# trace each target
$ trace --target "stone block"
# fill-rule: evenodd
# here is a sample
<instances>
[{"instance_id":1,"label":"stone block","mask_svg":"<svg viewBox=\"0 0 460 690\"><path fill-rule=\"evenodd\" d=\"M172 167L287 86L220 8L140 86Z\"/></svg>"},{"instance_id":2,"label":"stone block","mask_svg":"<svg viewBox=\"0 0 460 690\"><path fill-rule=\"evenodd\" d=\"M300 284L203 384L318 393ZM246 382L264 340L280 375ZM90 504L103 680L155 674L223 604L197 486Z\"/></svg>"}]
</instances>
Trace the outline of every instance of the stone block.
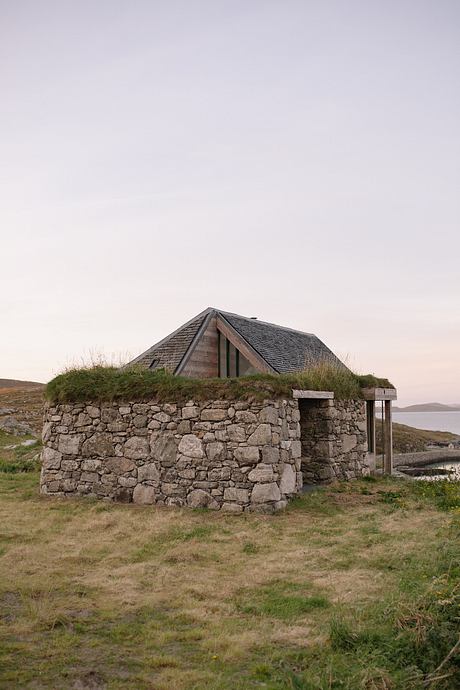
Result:
<instances>
[{"instance_id":1,"label":"stone block","mask_svg":"<svg viewBox=\"0 0 460 690\"><path fill-rule=\"evenodd\" d=\"M139 467L138 468L138 480L141 482L145 481L149 481L158 482L160 479L160 473L157 466L153 463L148 463L144 465Z\"/></svg>"},{"instance_id":2,"label":"stone block","mask_svg":"<svg viewBox=\"0 0 460 690\"><path fill-rule=\"evenodd\" d=\"M136 460L137 459L143 459L148 457L150 451L149 444L147 439L142 437L135 436L128 439L124 445L124 456L130 459Z\"/></svg>"},{"instance_id":3,"label":"stone block","mask_svg":"<svg viewBox=\"0 0 460 690\"><path fill-rule=\"evenodd\" d=\"M162 424L166 424L166 423L170 422L170 415L169 415L164 412L160 412L155 414L153 418L157 421L158 421Z\"/></svg>"},{"instance_id":4,"label":"stone block","mask_svg":"<svg viewBox=\"0 0 460 690\"><path fill-rule=\"evenodd\" d=\"M73 460L63 459L61 462L61 470L65 471L66 472L71 472L78 469L79 467L79 463L77 460Z\"/></svg>"},{"instance_id":5,"label":"stone block","mask_svg":"<svg viewBox=\"0 0 460 690\"><path fill-rule=\"evenodd\" d=\"M342 442L342 451L343 453L347 453L354 449L355 448L357 443L357 439L356 435L352 434L343 434L341 438Z\"/></svg>"},{"instance_id":6,"label":"stone block","mask_svg":"<svg viewBox=\"0 0 460 690\"><path fill-rule=\"evenodd\" d=\"M246 441L246 433L244 427L235 424L227 425L226 432L227 436L230 441L235 442L242 442ZM218 435L216 431L216 438L218 438Z\"/></svg>"},{"instance_id":7,"label":"stone block","mask_svg":"<svg viewBox=\"0 0 460 690\"><path fill-rule=\"evenodd\" d=\"M243 512L243 506L236 503L223 503L221 509L222 513L223 512L235 514L239 514Z\"/></svg>"},{"instance_id":8,"label":"stone block","mask_svg":"<svg viewBox=\"0 0 460 690\"><path fill-rule=\"evenodd\" d=\"M301 441L299 440L293 440L291 444L291 455L293 459L300 458L302 450L301 449Z\"/></svg>"},{"instance_id":9,"label":"stone block","mask_svg":"<svg viewBox=\"0 0 460 690\"><path fill-rule=\"evenodd\" d=\"M115 452L111 434L107 433L101 433L97 432L83 443L82 448L82 455L86 457L95 456L104 457L113 456Z\"/></svg>"},{"instance_id":10,"label":"stone block","mask_svg":"<svg viewBox=\"0 0 460 690\"><path fill-rule=\"evenodd\" d=\"M211 494L202 489L195 489L190 492L187 497L187 503L190 507L195 508L203 508L205 507L211 509L218 510L219 506L218 502L213 498Z\"/></svg>"},{"instance_id":11,"label":"stone block","mask_svg":"<svg viewBox=\"0 0 460 690\"><path fill-rule=\"evenodd\" d=\"M65 491L66 492L74 492L77 486L77 480L72 478L67 478L62 480L61 485L61 490Z\"/></svg>"},{"instance_id":12,"label":"stone block","mask_svg":"<svg viewBox=\"0 0 460 690\"><path fill-rule=\"evenodd\" d=\"M248 440L248 444L254 446L262 446L271 444L272 436L270 424L264 423L259 425L253 433L249 436Z\"/></svg>"},{"instance_id":13,"label":"stone block","mask_svg":"<svg viewBox=\"0 0 460 690\"><path fill-rule=\"evenodd\" d=\"M62 457L61 453L49 447L44 447L41 454L42 464L43 469L59 469L61 464Z\"/></svg>"},{"instance_id":14,"label":"stone block","mask_svg":"<svg viewBox=\"0 0 460 690\"><path fill-rule=\"evenodd\" d=\"M78 454L80 448L81 440L81 435L61 435L59 438L58 447L59 451L64 454L73 455Z\"/></svg>"},{"instance_id":15,"label":"stone block","mask_svg":"<svg viewBox=\"0 0 460 690\"><path fill-rule=\"evenodd\" d=\"M251 502L254 504L260 504L268 502L277 501L281 500L281 495L280 490L277 484L274 481L273 483L259 484L255 485L252 491L251 498Z\"/></svg>"},{"instance_id":16,"label":"stone block","mask_svg":"<svg viewBox=\"0 0 460 690\"><path fill-rule=\"evenodd\" d=\"M137 428L142 428L147 426L147 415L143 414L136 414L133 419L133 425Z\"/></svg>"},{"instance_id":17,"label":"stone block","mask_svg":"<svg viewBox=\"0 0 460 690\"><path fill-rule=\"evenodd\" d=\"M224 491L224 501L234 502L241 503L247 503L249 500L249 492L247 489L243 489L235 487L227 487Z\"/></svg>"},{"instance_id":18,"label":"stone block","mask_svg":"<svg viewBox=\"0 0 460 690\"><path fill-rule=\"evenodd\" d=\"M250 465L259 463L260 452L258 447L242 447L240 446L234 450L234 456L237 461L240 465Z\"/></svg>"},{"instance_id":19,"label":"stone block","mask_svg":"<svg viewBox=\"0 0 460 690\"><path fill-rule=\"evenodd\" d=\"M262 464L257 465L254 469L249 472L248 477L249 481L256 483L272 482L274 478L273 469L273 465L261 463Z\"/></svg>"},{"instance_id":20,"label":"stone block","mask_svg":"<svg viewBox=\"0 0 460 690\"><path fill-rule=\"evenodd\" d=\"M134 477L130 477L120 476L118 479L118 483L120 486L127 487L134 487L138 484L138 480Z\"/></svg>"},{"instance_id":21,"label":"stone block","mask_svg":"<svg viewBox=\"0 0 460 690\"><path fill-rule=\"evenodd\" d=\"M102 422L109 423L117 421L119 418L119 413L117 408L111 407L102 407L101 412L101 418Z\"/></svg>"},{"instance_id":22,"label":"stone block","mask_svg":"<svg viewBox=\"0 0 460 690\"><path fill-rule=\"evenodd\" d=\"M231 467L219 467L210 470L208 474L208 479L211 481L228 481L231 477Z\"/></svg>"},{"instance_id":23,"label":"stone block","mask_svg":"<svg viewBox=\"0 0 460 690\"><path fill-rule=\"evenodd\" d=\"M211 408L207 409L204 409L201 414L201 421L214 421L216 422L225 420L227 417L227 409L220 409Z\"/></svg>"},{"instance_id":24,"label":"stone block","mask_svg":"<svg viewBox=\"0 0 460 690\"><path fill-rule=\"evenodd\" d=\"M278 448L270 446L266 446L262 448L262 459L265 464L277 464L280 460L280 451Z\"/></svg>"},{"instance_id":25,"label":"stone block","mask_svg":"<svg viewBox=\"0 0 460 690\"><path fill-rule=\"evenodd\" d=\"M81 475L81 480L82 482L86 482L93 483L98 481L99 477L98 473L94 472L82 472Z\"/></svg>"},{"instance_id":26,"label":"stone block","mask_svg":"<svg viewBox=\"0 0 460 690\"><path fill-rule=\"evenodd\" d=\"M92 423L92 419L88 414L81 412L78 416L76 421L75 422L75 427L79 427L86 426L90 425Z\"/></svg>"},{"instance_id":27,"label":"stone block","mask_svg":"<svg viewBox=\"0 0 460 690\"><path fill-rule=\"evenodd\" d=\"M251 423L257 423L257 417L253 412L244 410L245 411L239 411L235 413L235 419L236 423L250 424Z\"/></svg>"},{"instance_id":28,"label":"stone block","mask_svg":"<svg viewBox=\"0 0 460 690\"><path fill-rule=\"evenodd\" d=\"M107 469L114 474L119 475L132 471L136 468L136 464L130 459L125 457L110 457L105 460L104 464Z\"/></svg>"},{"instance_id":29,"label":"stone block","mask_svg":"<svg viewBox=\"0 0 460 690\"><path fill-rule=\"evenodd\" d=\"M194 406L187 406L183 408L182 409L182 419L186 420L198 418L199 414L199 408Z\"/></svg>"},{"instance_id":30,"label":"stone block","mask_svg":"<svg viewBox=\"0 0 460 690\"><path fill-rule=\"evenodd\" d=\"M275 407L268 406L263 408L259 414L259 418L260 422L268 423L274 425L278 425L278 411Z\"/></svg>"},{"instance_id":31,"label":"stone block","mask_svg":"<svg viewBox=\"0 0 460 690\"><path fill-rule=\"evenodd\" d=\"M191 433L191 422L188 420L183 420L178 424L177 429L177 433L182 435Z\"/></svg>"},{"instance_id":32,"label":"stone block","mask_svg":"<svg viewBox=\"0 0 460 690\"><path fill-rule=\"evenodd\" d=\"M206 445L206 454L210 462L223 462L226 458L226 448L223 442L211 442Z\"/></svg>"},{"instance_id":33,"label":"stone block","mask_svg":"<svg viewBox=\"0 0 460 690\"><path fill-rule=\"evenodd\" d=\"M180 453L189 457L198 458L203 458L204 456L203 445L201 439L192 434L188 434L183 436L179 444L178 449Z\"/></svg>"},{"instance_id":34,"label":"stone block","mask_svg":"<svg viewBox=\"0 0 460 690\"><path fill-rule=\"evenodd\" d=\"M280 485L280 489L282 494L291 494L296 492L296 473L292 465L288 464L284 466L281 476Z\"/></svg>"},{"instance_id":35,"label":"stone block","mask_svg":"<svg viewBox=\"0 0 460 690\"><path fill-rule=\"evenodd\" d=\"M155 488L149 485L137 484L133 491L132 498L133 502L137 504L146 505L155 504L155 495L156 493Z\"/></svg>"}]
</instances>

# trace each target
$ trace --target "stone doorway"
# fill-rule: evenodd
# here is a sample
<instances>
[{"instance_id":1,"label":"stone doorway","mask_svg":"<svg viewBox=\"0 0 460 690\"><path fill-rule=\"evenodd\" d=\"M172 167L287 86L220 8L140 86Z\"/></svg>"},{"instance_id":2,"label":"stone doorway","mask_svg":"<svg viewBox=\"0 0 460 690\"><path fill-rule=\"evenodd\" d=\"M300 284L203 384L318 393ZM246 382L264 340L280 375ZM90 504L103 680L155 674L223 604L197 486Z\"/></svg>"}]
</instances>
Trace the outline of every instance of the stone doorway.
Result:
<instances>
[{"instance_id":1,"label":"stone doorway","mask_svg":"<svg viewBox=\"0 0 460 690\"><path fill-rule=\"evenodd\" d=\"M324 392L323 399L299 399L301 435L301 469L304 486L313 484L326 483L336 480L348 480L361 477L370 473L368 458L366 408L364 400L335 400L332 393L326 400Z\"/></svg>"},{"instance_id":2,"label":"stone doorway","mask_svg":"<svg viewBox=\"0 0 460 690\"><path fill-rule=\"evenodd\" d=\"M332 422L329 417L330 400L302 399L299 403L301 434L301 470L303 478L303 486L331 481L333 477L331 462L332 444L331 440L332 430Z\"/></svg>"}]
</instances>

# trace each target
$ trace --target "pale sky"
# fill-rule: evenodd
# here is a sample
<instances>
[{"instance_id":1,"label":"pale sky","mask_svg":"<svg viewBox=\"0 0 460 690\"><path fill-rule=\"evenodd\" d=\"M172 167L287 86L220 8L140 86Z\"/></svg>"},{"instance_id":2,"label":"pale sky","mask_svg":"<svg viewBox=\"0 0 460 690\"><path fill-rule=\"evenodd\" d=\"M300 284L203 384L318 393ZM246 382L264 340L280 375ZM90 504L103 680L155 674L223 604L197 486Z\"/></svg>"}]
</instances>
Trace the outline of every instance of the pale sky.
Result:
<instances>
[{"instance_id":1,"label":"pale sky","mask_svg":"<svg viewBox=\"0 0 460 690\"><path fill-rule=\"evenodd\" d=\"M433 400L460 403L460 3L456 0L314 0L0 0L0 377L46 381L66 366L102 353L114 361L136 355L209 305L314 333L357 370L390 377L398 388L400 404Z\"/></svg>"}]
</instances>

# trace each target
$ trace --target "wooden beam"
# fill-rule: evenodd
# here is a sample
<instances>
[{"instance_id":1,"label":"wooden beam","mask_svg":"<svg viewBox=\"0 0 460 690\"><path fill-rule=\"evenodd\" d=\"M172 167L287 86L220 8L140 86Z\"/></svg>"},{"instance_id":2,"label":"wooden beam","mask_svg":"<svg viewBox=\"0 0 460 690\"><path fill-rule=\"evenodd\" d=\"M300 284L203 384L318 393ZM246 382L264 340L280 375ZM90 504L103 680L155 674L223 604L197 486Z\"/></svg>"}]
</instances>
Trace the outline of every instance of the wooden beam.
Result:
<instances>
[{"instance_id":1,"label":"wooden beam","mask_svg":"<svg viewBox=\"0 0 460 690\"><path fill-rule=\"evenodd\" d=\"M376 433L375 410L375 401L369 399L366 403L367 418L367 422L368 444L369 452L376 455Z\"/></svg>"},{"instance_id":2,"label":"wooden beam","mask_svg":"<svg viewBox=\"0 0 460 690\"><path fill-rule=\"evenodd\" d=\"M392 404L391 400L385 400L385 419L384 432L385 442L384 446L385 450L383 471L385 475L391 475L393 472L393 447L392 424Z\"/></svg>"},{"instance_id":3,"label":"wooden beam","mask_svg":"<svg viewBox=\"0 0 460 690\"><path fill-rule=\"evenodd\" d=\"M297 390L293 389L292 393L294 399L334 399L334 393L329 391L324 391L302 390Z\"/></svg>"},{"instance_id":4,"label":"wooden beam","mask_svg":"<svg viewBox=\"0 0 460 690\"><path fill-rule=\"evenodd\" d=\"M362 390L363 396L365 400L384 401L397 399L397 390L392 388L366 388Z\"/></svg>"},{"instance_id":5,"label":"wooden beam","mask_svg":"<svg viewBox=\"0 0 460 690\"><path fill-rule=\"evenodd\" d=\"M270 373L277 373L247 342L233 327L218 314L216 322L217 329L231 342L250 363L254 367L259 371Z\"/></svg>"}]
</instances>

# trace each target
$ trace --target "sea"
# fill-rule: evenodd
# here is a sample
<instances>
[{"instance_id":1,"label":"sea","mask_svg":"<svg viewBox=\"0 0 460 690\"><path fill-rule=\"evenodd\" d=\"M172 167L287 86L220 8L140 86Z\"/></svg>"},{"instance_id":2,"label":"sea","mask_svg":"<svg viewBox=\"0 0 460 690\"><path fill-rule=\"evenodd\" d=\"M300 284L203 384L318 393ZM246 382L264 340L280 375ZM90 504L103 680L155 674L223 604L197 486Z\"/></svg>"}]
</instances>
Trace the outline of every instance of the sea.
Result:
<instances>
[{"instance_id":1,"label":"sea","mask_svg":"<svg viewBox=\"0 0 460 690\"><path fill-rule=\"evenodd\" d=\"M438 412L393 412L393 421L402 424L421 429L435 431L448 431L460 435L460 411L440 411Z\"/></svg>"}]
</instances>

